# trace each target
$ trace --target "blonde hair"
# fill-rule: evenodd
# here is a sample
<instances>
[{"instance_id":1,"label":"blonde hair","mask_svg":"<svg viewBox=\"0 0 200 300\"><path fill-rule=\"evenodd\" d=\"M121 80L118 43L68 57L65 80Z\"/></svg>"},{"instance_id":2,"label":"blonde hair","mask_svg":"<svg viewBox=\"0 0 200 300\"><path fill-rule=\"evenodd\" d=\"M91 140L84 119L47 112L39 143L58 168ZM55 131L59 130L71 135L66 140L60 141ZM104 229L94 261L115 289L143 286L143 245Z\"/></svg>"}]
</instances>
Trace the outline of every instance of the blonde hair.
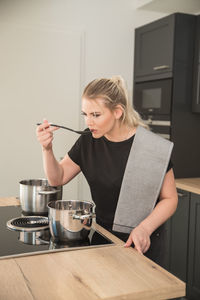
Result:
<instances>
[{"instance_id":1,"label":"blonde hair","mask_svg":"<svg viewBox=\"0 0 200 300\"><path fill-rule=\"evenodd\" d=\"M121 122L131 127L136 127L140 125L148 129L148 126L144 122L137 111L133 107L129 101L128 94L124 79L120 76L115 76L109 79L105 78L96 79L90 82L85 88L82 96L88 99L92 99L103 98L105 102L105 104L111 111L115 109L118 104L123 108L123 113L121 118Z\"/></svg>"}]
</instances>

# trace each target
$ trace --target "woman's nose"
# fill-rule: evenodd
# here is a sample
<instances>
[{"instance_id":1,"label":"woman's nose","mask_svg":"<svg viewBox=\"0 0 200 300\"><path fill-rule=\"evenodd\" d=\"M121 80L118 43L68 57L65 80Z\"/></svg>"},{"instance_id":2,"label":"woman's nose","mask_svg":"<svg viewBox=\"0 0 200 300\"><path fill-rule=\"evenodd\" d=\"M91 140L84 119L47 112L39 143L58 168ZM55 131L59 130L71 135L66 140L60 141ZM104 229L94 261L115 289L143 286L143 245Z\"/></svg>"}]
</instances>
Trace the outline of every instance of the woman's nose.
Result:
<instances>
[{"instance_id":1,"label":"woman's nose","mask_svg":"<svg viewBox=\"0 0 200 300\"><path fill-rule=\"evenodd\" d=\"M94 121L93 123L93 118L87 117L85 119L86 124L88 127L93 125Z\"/></svg>"}]
</instances>

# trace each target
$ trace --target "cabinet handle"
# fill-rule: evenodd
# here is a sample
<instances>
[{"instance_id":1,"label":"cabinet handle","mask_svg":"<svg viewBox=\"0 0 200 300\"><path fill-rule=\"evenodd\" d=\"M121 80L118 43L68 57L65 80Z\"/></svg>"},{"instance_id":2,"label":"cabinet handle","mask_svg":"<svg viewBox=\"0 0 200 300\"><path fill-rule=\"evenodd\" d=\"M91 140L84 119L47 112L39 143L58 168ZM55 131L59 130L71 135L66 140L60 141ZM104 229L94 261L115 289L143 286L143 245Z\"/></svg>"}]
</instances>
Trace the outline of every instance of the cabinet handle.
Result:
<instances>
[{"instance_id":1,"label":"cabinet handle","mask_svg":"<svg viewBox=\"0 0 200 300\"><path fill-rule=\"evenodd\" d=\"M160 65L162 66L157 66L153 67L153 70L156 70L154 71L159 70L167 69L170 67L167 65Z\"/></svg>"},{"instance_id":2,"label":"cabinet handle","mask_svg":"<svg viewBox=\"0 0 200 300\"><path fill-rule=\"evenodd\" d=\"M187 195L179 192L177 193L179 197L183 197L187 196Z\"/></svg>"},{"instance_id":3,"label":"cabinet handle","mask_svg":"<svg viewBox=\"0 0 200 300\"><path fill-rule=\"evenodd\" d=\"M168 134L163 134L155 131L153 132L164 138L170 140L170 135Z\"/></svg>"},{"instance_id":4,"label":"cabinet handle","mask_svg":"<svg viewBox=\"0 0 200 300\"><path fill-rule=\"evenodd\" d=\"M147 125L151 125L162 126L170 127L171 125L171 121L156 120L153 120L149 118L149 119L144 121Z\"/></svg>"},{"instance_id":5,"label":"cabinet handle","mask_svg":"<svg viewBox=\"0 0 200 300\"><path fill-rule=\"evenodd\" d=\"M200 82L200 64L198 65L197 76L197 81L196 96L196 103L198 106L199 102L199 99L200 101L199 96Z\"/></svg>"}]
</instances>

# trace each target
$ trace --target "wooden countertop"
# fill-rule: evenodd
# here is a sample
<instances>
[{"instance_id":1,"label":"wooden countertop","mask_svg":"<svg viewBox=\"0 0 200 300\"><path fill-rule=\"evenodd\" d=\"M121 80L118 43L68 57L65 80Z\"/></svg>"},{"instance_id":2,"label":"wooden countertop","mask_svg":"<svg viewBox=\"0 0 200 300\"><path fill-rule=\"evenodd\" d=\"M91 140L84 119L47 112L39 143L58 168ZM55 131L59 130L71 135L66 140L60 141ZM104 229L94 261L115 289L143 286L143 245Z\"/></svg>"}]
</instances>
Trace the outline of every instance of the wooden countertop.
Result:
<instances>
[{"instance_id":1,"label":"wooden countertop","mask_svg":"<svg viewBox=\"0 0 200 300\"><path fill-rule=\"evenodd\" d=\"M179 179L176 179L176 187L193 193L200 194L200 178L183 178Z\"/></svg>"},{"instance_id":2,"label":"wooden countertop","mask_svg":"<svg viewBox=\"0 0 200 300\"><path fill-rule=\"evenodd\" d=\"M168 299L185 296L185 284L177 278L142 255L132 248L123 248L124 243L120 240L98 225L94 223L94 227L114 241L116 245L94 248L35 255L31 256L5 259L0 260L0 299L5 300L62 300L66 299L73 300L80 299L84 300L102 299L111 300L150 299L154 300L159 299ZM16 205L17 201L14 197L0 199L0 205Z\"/></svg>"}]
</instances>

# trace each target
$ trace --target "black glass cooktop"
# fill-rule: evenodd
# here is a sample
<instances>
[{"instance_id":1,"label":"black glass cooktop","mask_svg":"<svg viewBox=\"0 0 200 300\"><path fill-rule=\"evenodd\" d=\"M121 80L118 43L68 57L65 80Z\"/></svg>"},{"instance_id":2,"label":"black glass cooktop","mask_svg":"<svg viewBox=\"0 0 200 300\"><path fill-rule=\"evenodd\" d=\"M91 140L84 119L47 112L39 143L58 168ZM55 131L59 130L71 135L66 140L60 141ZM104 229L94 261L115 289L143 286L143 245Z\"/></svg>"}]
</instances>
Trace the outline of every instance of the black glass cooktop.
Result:
<instances>
[{"instance_id":1,"label":"black glass cooktop","mask_svg":"<svg viewBox=\"0 0 200 300\"><path fill-rule=\"evenodd\" d=\"M20 256L37 254L41 253L59 251L67 250L71 250L78 247L95 247L104 246L110 244L114 244L111 240L92 228L87 239L82 241L71 241L70 243L66 244L55 243L52 239L50 234L49 229L45 229L40 232L22 232L8 229L6 223L10 220L22 216L21 206L7 206L5 207L0 207L0 259L8 257Z\"/></svg>"}]
</instances>

